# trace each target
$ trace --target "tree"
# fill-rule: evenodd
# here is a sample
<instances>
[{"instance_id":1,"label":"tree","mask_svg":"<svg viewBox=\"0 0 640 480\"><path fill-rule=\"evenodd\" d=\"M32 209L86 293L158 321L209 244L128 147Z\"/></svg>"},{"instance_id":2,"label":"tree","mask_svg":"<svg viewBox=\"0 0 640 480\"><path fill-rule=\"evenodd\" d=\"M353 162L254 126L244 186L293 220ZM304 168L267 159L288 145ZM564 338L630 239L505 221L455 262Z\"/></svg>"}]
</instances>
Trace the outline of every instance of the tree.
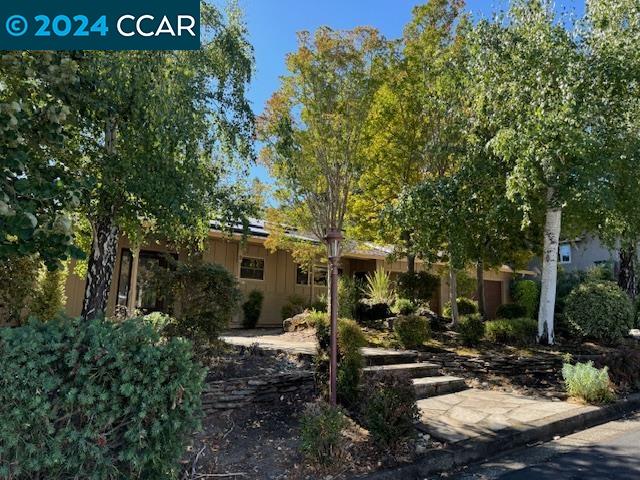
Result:
<instances>
[{"instance_id":1,"label":"tree","mask_svg":"<svg viewBox=\"0 0 640 480\"><path fill-rule=\"evenodd\" d=\"M442 174L449 168L450 152L446 150L445 142L449 141L443 115L449 108L446 92L451 85L451 69L459 43L456 39L459 23L465 23L462 9L464 2L459 0L432 0L414 8L412 19L405 29L402 39L393 44L381 74L382 85L375 95L368 124L372 139L366 150L367 168L364 170L352 199L350 231L354 237L396 245L397 252L407 256L409 272L414 271L415 250L412 245L412 232L402 225L392 228L381 220L381 212L391 204L397 203L401 190L419 184L427 175Z\"/></svg>"},{"instance_id":2,"label":"tree","mask_svg":"<svg viewBox=\"0 0 640 480\"><path fill-rule=\"evenodd\" d=\"M596 181L591 183L587 192L578 198L573 217L578 226L573 229L596 232L601 240L611 248L619 248L618 284L634 300L638 289L635 267L637 260L637 247L640 240L640 177L636 174L640 150L640 88L637 81L640 71L640 4L631 0L588 1L583 25L584 29L583 44L588 63L590 122L589 130L595 145L594 154L604 165Z\"/></svg>"},{"instance_id":3,"label":"tree","mask_svg":"<svg viewBox=\"0 0 640 480\"><path fill-rule=\"evenodd\" d=\"M80 52L74 57L79 65L78 110L83 122L83 130L77 140L83 155L75 159L74 169L92 184L83 197L82 210L91 223L93 237L87 271L87 279L82 312L83 317L90 318L105 310L114 267L119 234L125 233L137 243L144 235L157 235L170 241L197 244L207 233L214 219L224 226L243 217L246 203L245 192L222 182L232 164L251 155L250 141L253 135L253 119L244 91L252 71L251 48L246 41L246 33L235 11L225 17L214 7L202 4L203 46L197 51Z\"/></svg>"},{"instance_id":4,"label":"tree","mask_svg":"<svg viewBox=\"0 0 640 480\"><path fill-rule=\"evenodd\" d=\"M497 123L497 133L490 143L493 151L509 164L508 195L519 202L527 220L538 211L544 211L545 216L542 283L539 317L539 340L554 343L553 321L557 270L558 243L560 233L562 209L598 171L597 162L589 162L589 142L584 99L585 91L584 60L575 40L562 23L556 19L550 3L542 0L516 0L503 18L492 23L483 21L476 28L472 87L479 89Z\"/></svg>"},{"instance_id":5,"label":"tree","mask_svg":"<svg viewBox=\"0 0 640 480\"><path fill-rule=\"evenodd\" d=\"M65 52L2 52L0 63L0 156L2 160L2 174L0 180L0 262L38 254L49 268L55 268L61 259L82 254L73 246L69 209L78 205L81 186L69 166L69 156L75 146L68 141L77 130L76 119L69 108L73 99L71 93L78 83L77 63Z\"/></svg>"}]
</instances>

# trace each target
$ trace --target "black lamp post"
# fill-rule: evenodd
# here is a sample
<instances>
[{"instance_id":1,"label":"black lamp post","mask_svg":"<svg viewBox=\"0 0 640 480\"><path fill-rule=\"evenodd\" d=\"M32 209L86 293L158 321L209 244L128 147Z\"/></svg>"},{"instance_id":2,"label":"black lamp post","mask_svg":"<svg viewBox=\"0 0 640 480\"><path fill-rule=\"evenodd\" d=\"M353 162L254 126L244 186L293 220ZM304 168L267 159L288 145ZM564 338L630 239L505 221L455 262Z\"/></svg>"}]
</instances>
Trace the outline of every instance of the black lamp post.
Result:
<instances>
[{"instance_id":1,"label":"black lamp post","mask_svg":"<svg viewBox=\"0 0 640 480\"><path fill-rule=\"evenodd\" d=\"M335 406L337 402L336 380L337 376L337 328L338 306L338 263L340 255L340 243L343 238L340 232L335 229L330 229L327 233L325 240L328 246L328 256L330 271L329 295L330 299L330 372L329 370L330 382L329 388L330 396L330 403Z\"/></svg>"}]
</instances>

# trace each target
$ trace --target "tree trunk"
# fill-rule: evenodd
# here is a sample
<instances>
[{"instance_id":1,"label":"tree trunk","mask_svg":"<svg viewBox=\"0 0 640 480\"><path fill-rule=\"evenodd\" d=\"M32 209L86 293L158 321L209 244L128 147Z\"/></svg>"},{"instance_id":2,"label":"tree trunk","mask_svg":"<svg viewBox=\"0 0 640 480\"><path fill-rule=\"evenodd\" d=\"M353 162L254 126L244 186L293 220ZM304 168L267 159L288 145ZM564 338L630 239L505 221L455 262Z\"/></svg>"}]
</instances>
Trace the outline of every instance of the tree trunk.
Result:
<instances>
[{"instance_id":1,"label":"tree trunk","mask_svg":"<svg viewBox=\"0 0 640 480\"><path fill-rule=\"evenodd\" d=\"M547 343L551 346L554 342L554 317L556 290L559 239L561 227L561 217L562 211L560 207L553 207L551 204L554 194L553 189L549 188L547 192L547 208L545 221L542 278L541 287L540 306L538 318L538 341L541 343Z\"/></svg>"},{"instance_id":2,"label":"tree trunk","mask_svg":"<svg viewBox=\"0 0 640 480\"><path fill-rule=\"evenodd\" d=\"M476 264L477 291L478 301L478 306L479 312L483 319L483 320L487 320L486 307L485 295L484 282L484 263L482 259L479 259Z\"/></svg>"},{"instance_id":3,"label":"tree trunk","mask_svg":"<svg viewBox=\"0 0 640 480\"><path fill-rule=\"evenodd\" d=\"M450 262L449 269L449 293L451 308L451 320L452 318L451 326L454 327L458 325L459 320L459 316L457 302L457 275L455 270Z\"/></svg>"},{"instance_id":4,"label":"tree trunk","mask_svg":"<svg viewBox=\"0 0 640 480\"><path fill-rule=\"evenodd\" d=\"M118 239L118 228L111 216L106 216L92 222L93 234L92 249L89 257L82 313L83 318L89 320L106 311L108 299L116 258Z\"/></svg>"},{"instance_id":5,"label":"tree trunk","mask_svg":"<svg viewBox=\"0 0 640 480\"><path fill-rule=\"evenodd\" d=\"M406 256L407 260L407 273L415 273L415 260L416 256L412 252L412 244L411 237L409 232L402 232L402 238L405 244L405 247L407 252Z\"/></svg>"},{"instance_id":6,"label":"tree trunk","mask_svg":"<svg viewBox=\"0 0 640 480\"><path fill-rule=\"evenodd\" d=\"M415 255L411 254L407 254L407 272L413 274L411 273L415 273Z\"/></svg>"},{"instance_id":7,"label":"tree trunk","mask_svg":"<svg viewBox=\"0 0 640 480\"><path fill-rule=\"evenodd\" d=\"M635 274L636 248L634 244L628 244L621 247L619 251L619 260L620 262L618 276L618 284L622 290L624 290L631 299L635 301L637 289L637 282Z\"/></svg>"}]
</instances>

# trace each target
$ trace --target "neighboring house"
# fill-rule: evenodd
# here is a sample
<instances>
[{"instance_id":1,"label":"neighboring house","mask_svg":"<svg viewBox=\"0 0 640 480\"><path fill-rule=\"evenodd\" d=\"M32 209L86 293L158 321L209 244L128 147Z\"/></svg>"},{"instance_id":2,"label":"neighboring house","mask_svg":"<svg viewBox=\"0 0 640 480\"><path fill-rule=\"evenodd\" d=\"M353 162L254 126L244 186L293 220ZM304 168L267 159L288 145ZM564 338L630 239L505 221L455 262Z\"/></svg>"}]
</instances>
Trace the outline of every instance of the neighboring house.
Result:
<instances>
[{"instance_id":1,"label":"neighboring house","mask_svg":"<svg viewBox=\"0 0 640 480\"><path fill-rule=\"evenodd\" d=\"M202 257L205 261L219 263L235 275L243 292L247 293L255 289L264 292L264 300L258 326L278 326L282 325L281 308L293 294L312 300L327 292L327 265L317 264L310 272L306 272L294 262L290 253L283 250L272 252L265 247L264 243L269 234L263 221L253 221L249 227L248 237L242 242L242 232L238 228L231 236L212 228ZM168 253L180 258L184 255L170 249L162 242L150 242L142 246L138 258L132 257L129 243L126 238L120 238L107 311L107 315L113 315L116 310L136 308L145 311L157 311L165 308L155 291L145 291L142 280L152 264L161 264ZM389 272L392 278L407 270L407 260L388 261L390 250L369 244L344 251L340 267L341 274L353 277L363 277L380 267ZM509 302L509 284L513 271L504 265L501 269L485 272L485 286L488 315L493 318L498 305ZM73 274L67 278L66 289L67 298L66 313L76 317L81 311L85 279ZM441 286L430 303L432 309L439 313L442 307L448 300L448 285L443 273L443 265L434 265L429 269L441 276ZM423 270L426 265L417 260L416 269ZM238 316L234 326L240 326L242 319Z\"/></svg>"},{"instance_id":2,"label":"neighboring house","mask_svg":"<svg viewBox=\"0 0 640 480\"><path fill-rule=\"evenodd\" d=\"M599 265L611 265L616 273L617 272L619 260L617 249L611 249L603 244L596 236L586 235L572 240L565 240L560 242L558 252L558 266L566 272L585 271ZM529 269L537 272L541 272L541 262L539 258L535 258L529 265Z\"/></svg>"}]
</instances>

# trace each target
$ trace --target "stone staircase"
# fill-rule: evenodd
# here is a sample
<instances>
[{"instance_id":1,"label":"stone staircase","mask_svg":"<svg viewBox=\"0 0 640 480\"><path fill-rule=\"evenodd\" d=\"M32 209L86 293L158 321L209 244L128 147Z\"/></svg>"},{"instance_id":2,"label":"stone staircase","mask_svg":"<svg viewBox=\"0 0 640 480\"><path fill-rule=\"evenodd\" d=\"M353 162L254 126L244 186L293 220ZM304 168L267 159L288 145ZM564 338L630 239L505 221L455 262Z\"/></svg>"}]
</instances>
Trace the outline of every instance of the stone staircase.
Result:
<instances>
[{"instance_id":1,"label":"stone staircase","mask_svg":"<svg viewBox=\"0 0 640 480\"><path fill-rule=\"evenodd\" d=\"M406 374L411 377L416 391L417 398L421 399L465 390L467 386L462 378L440 374L440 365L433 363L419 361L417 352L374 348L364 348L362 351L367 365L364 369L364 375L382 371Z\"/></svg>"}]
</instances>

